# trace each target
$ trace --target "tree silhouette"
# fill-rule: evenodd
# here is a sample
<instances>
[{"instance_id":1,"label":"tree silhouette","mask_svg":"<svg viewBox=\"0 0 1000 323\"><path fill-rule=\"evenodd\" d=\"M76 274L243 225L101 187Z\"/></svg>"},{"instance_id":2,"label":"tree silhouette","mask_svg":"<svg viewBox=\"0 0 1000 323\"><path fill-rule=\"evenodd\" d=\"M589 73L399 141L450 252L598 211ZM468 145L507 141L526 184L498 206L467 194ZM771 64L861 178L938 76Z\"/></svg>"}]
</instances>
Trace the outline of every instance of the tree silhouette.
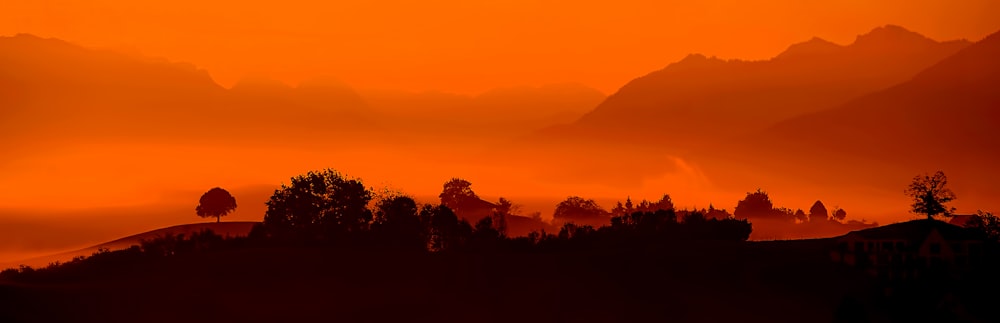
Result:
<instances>
[{"instance_id":1,"label":"tree silhouette","mask_svg":"<svg viewBox=\"0 0 1000 323\"><path fill-rule=\"evenodd\" d=\"M616 206L612 208L610 212L612 216L617 217L625 216L628 215L626 210L622 203L621 201L617 202Z\"/></svg>"},{"instance_id":2,"label":"tree silhouette","mask_svg":"<svg viewBox=\"0 0 1000 323\"><path fill-rule=\"evenodd\" d=\"M610 220L608 211L604 210L593 199L585 199L578 196L571 196L558 204L554 212L554 219L568 222L579 221L591 223L601 221L606 221Z\"/></svg>"},{"instance_id":3,"label":"tree silhouette","mask_svg":"<svg viewBox=\"0 0 1000 323\"><path fill-rule=\"evenodd\" d=\"M846 218L847 214L848 213L844 210L840 208L836 208L833 213L832 218L838 221L842 221Z\"/></svg>"},{"instance_id":4,"label":"tree silhouette","mask_svg":"<svg viewBox=\"0 0 1000 323\"><path fill-rule=\"evenodd\" d=\"M911 206L913 213L924 214L930 219L937 215L949 216L955 209L947 207L945 204L955 199L955 195L950 189L946 187L947 182L947 178L942 171L938 171L932 175L927 174L915 176L912 182L904 192L905 194L913 199Z\"/></svg>"},{"instance_id":5,"label":"tree silhouette","mask_svg":"<svg viewBox=\"0 0 1000 323\"><path fill-rule=\"evenodd\" d=\"M425 235L428 240L428 248L433 251L438 251L454 249L461 246L469 237L472 232L472 227L466 220L460 220L454 212L449 208L443 204L438 206L426 205L420 210L420 219L427 231Z\"/></svg>"},{"instance_id":6,"label":"tree silhouette","mask_svg":"<svg viewBox=\"0 0 1000 323\"><path fill-rule=\"evenodd\" d=\"M682 217L682 223L686 225L699 224L707 222L707 220L704 214L700 212L694 211L695 212L690 212L686 214Z\"/></svg>"},{"instance_id":7,"label":"tree silhouette","mask_svg":"<svg viewBox=\"0 0 1000 323\"><path fill-rule=\"evenodd\" d=\"M644 199L636 206L633 212L637 211L640 212L655 212L659 210L673 210L674 208L671 197L667 194L664 194L659 201L653 202Z\"/></svg>"},{"instance_id":8,"label":"tree silhouette","mask_svg":"<svg viewBox=\"0 0 1000 323\"><path fill-rule=\"evenodd\" d=\"M795 219L801 222L805 222L809 221L809 218L803 210L799 209L797 209L794 214Z\"/></svg>"},{"instance_id":9,"label":"tree silhouette","mask_svg":"<svg viewBox=\"0 0 1000 323\"><path fill-rule=\"evenodd\" d=\"M372 219L372 213L367 206L372 197L371 191L366 188L360 180L346 178L332 168L321 171L311 171L306 174L293 177L290 185L282 185L280 189L276 190L266 204L267 208L264 218L264 225L277 230L313 237L322 236L330 237L342 233L358 232L367 229Z\"/></svg>"},{"instance_id":10,"label":"tree silhouette","mask_svg":"<svg viewBox=\"0 0 1000 323\"><path fill-rule=\"evenodd\" d=\"M417 204L411 197L403 195L385 197L376 203L372 230L377 234L379 239L383 242L395 247L421 250L426 248L421 222L419 217Z\"/></svg>"},{"instance_id":11,"label":"tree silhouette","mask_svg":"<svg viewBox=\"0 0 1000 323\"><path fill-rule=\"evenodd\" d=\"M734 216L738 218L749 218L757 216L767 216L773 213L773 205L767 193L759 189L755 192L748 192L746 197L743 200L739 201L734 211Z\"/></svg>"},{"instance_id":12,"label":"tree silhouette","mask_svg":"<svg viewBox=\"0 0 1000 323\"><path fill-rule=\"evenodd\" d=\"M442 204L456 211L464 204L468 203L469 200L480 199L471 188L471 184L469 181L459 178L452 178L443 185L443 191L439 195Z\"/></svg>"},{"instance_id":13,"label":"tree silhouette","mask_svg":"<svg viewBox=\"0 0 1000 323\"><path fill-rule=\"evenodd\" d=\"M809 213L809 217L810 221L825 220L829 219L829 215L828 211L821 201L817 200L810 209Z\"/></svg>"},{"instance_id":14,"label":"tree silhouette","mask_svg":"<svg viewBox=\"0 0 1000 323\"><path fill-rule=\"evenodd\" d=\"M987 238L993 241L1000 241L1000 218L999 218L990 212L985 212L979 209L976 214L968 220L968 223L964 223L963 225L971 229L978 231Z\"/></svg>"},{"instance_id":15,"label":"tree silhouette","mask_svg":"<svg viewBox=\"0 0 1000 323\"><path fill-rule=\"evenodd\" d=\"M216 187L211 189L202 195L199 200L199 204L196 208L197 215L204 218L211 217L217 217L217 222L221 222L221 217L227 215L238 207L235 198L227 191L219 187Z\"/></svg>"},{"instance_id":16,"label":"tree silhouette","mask_svg":"<svg viewBox=\"0 0 1000 323\"><path fill-rule=\"evenodd\" d=\"M507 218L519 210L519 206L515 205L510 201L504 197L500 197L497 204L496 210L492 217L492 225L502 236L506 236L507 232Z\"/></svg>"}]
</instances>

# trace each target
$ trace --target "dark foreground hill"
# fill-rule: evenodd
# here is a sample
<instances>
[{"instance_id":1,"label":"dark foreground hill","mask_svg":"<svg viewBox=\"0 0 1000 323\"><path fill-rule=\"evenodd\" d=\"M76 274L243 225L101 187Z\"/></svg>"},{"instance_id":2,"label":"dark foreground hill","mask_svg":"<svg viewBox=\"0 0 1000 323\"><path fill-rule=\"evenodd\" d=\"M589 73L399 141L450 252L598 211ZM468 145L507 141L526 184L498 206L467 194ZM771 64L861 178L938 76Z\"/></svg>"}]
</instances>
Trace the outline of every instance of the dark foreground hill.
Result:
<instances>
[{"instance_id":1,"label":"dark foreground hill","mask_svg":"<svg viewBox=\"0 0 1000 323\"><path fill-rule=\"evenodd\" d=\"M70 261L76 257L87 256L104 249L109 250L118 250L140 245L143 240L151 240L169 235L182 235L189 236L193 233L208 229L219 235L232 237L245 236L249 233L253 225L260 222L242 221L215 223L195 223L172 226L132 235L81 249L16 261L8 263L0 263L0 269L15 267L22 265L40 267L53 263Z\"/></svg>"},{"instance_id":2,"label":"dark foreground hill","mask_svg":"<svg viewBox=\"0 0 1000 323\"><path fill-rule=\"evenodd\" d=\"M832 240L803 240L795 241L739 243L710 242L629 250L594 250L586 252L424 253L366 252L313 248L246 248L145 259L78 275L69 275L40 282L0 282L0 322L313 322L317 321L360 322L408 321L413 322L626 322L649 321L718 322L830 322L846 296L862 299L870 294L871 282L860 274L830 262L826 250ZM880 314L872 309L869 316L876 317Z\"/></svg>"}]
</instances>

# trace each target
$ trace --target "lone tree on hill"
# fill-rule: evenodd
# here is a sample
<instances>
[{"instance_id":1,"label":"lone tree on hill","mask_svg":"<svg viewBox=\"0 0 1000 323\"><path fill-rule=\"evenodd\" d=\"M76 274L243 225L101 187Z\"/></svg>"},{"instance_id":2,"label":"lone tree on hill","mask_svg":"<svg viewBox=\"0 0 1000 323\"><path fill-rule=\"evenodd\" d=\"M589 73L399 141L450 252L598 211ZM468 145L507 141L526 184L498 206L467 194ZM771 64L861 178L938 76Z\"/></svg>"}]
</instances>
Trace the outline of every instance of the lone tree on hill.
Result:
<instances>
[{"instance_id":1,"label":"lone tree on hill","mask_svg":"<svg viewBox=\"0 0 1000 323\"><path fill-rule=\"evenodd\" d=\"M219 187L216 187L211 189L202 195L196 208L197 215L204 218L209 217L217 217L217 223L221 221L221 217L228 214L237 208L237 204L235 198L227 191Z\"/></svg>"},{"instance_id":2,"label":"lone tree on hill","mask_svg":"<svg viewBox=\"0 0 1000 323\"><path fill-rule=\"evenodd\" d=\"M938 171L932 175L927 174L915 176L912 182L904 192L908 196L913 198L912 211L914 213L927 215L928 219L932 219L936 215L950 216L955 209L952 207L948 207L944 204L956 199L955 195L946 185L948 180L942 171Z\"/></svg>"}]
</instances>

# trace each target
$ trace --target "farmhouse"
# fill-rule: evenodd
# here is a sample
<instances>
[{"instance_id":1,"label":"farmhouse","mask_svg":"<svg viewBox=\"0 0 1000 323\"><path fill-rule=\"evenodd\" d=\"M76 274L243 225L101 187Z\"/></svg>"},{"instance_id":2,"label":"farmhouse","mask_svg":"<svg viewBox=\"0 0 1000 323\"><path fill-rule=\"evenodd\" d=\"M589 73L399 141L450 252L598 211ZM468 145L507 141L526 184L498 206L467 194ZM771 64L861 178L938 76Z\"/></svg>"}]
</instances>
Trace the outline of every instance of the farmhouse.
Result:
<instances>
[{"instance_id":1,"label":"farmhouse","mask_svg":"<svg viewBox=\"0 0 1000 323\"><path fill-rule=\"evenodd\" d=\"M983 258L983 238L974 231L942 221L930 219L921 219L851 232L838 238L838 248L832 252L834 260L863 269L870 274L886 279L895 280L904 280L925 277L930 275L957 278L981 262Z\"/></svg>"}]
</instances>

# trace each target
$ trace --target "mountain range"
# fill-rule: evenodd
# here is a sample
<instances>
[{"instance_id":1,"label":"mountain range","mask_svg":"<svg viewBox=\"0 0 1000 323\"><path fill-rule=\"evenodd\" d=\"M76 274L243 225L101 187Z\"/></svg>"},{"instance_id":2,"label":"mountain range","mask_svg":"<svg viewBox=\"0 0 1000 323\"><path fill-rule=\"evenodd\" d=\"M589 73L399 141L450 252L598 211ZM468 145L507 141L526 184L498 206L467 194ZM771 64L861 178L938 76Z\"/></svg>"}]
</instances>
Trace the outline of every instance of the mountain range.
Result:
<instances>
[{"instance_id":1,"label":"mountain range","mask_svg":"<svg viewBox=\"0 0 1000 323\"><path fill-rule=\"evenodd\" d=\"M216 84L208 72L187 64L110 51L90 49L57 39L45 39L25 33L10 37L0 37L0 103L5 107L0 113L0 145L10 150L27 149L41 142L146 140L191 142L254 146L267 145L320 147L324 146L367 145L367 140L393 141L416 136L420 132L439 132L450 135L475 130L479 136L512 136L531 131L559 122L571 122L600 102L605 96L591 88L572 84L500 89L473 97L462 95L367 91L363 95L347 85L332 79L309 80L295 86L261 77L245 78L229 89Z\"/></svg>"},{"instance_id":2,"label":"mountain range","mask_svg":"<svg viewBox=\"0 0 1000 323\"><path fill-rule=\"evenodd\" d=\"M888 88L861 96L837 107L788 119L761 132L761 142L769 142L771 154L787 156L778 160L790 160L795 153L800 157L826 159L829 170L827 176L809 176L824 181L869 179L873 184L887 178L897 178L942 169L955 180L959 179L964 187L962 195L990 200L1000 192L994 184L1000 181L1000 173L995 170L994 162L1000 155L1000 136L995 132L1000 126L1000 64L1000 33L994 33L923 70L910 79ZM772 163L786 172L795 165ZM860 167L860 165L883 165L883 167ZM842 176L856 172L859 176Z\"/></svg>"},{"instance_id":3,"label":"mountain range","mask_svg":"<svg viewBox=\"0 0 1000 323\"><path fill-rule=\"evenodd\" d=\"M292 86L265 79L246 79L229 90L216 84L207 72L191 65L85 48L64 41L25 35L0 38L0 148L13 153L30 150L47 142L99 140L180 140L237 145L306 145L312 147L374 146L396 143L403 146L453 142L446 155L480 166L501 165L535 177L584 184L615 182L629 188L670 172L690 172L707 186L749 190L764 184L771 187L818 187L845 192L861 186L895 196L914 174L942 169L963 185L959 195L986 206L999 191L993 184L1000 180L992 165L1000 144L992 131L998 127L1000 37L996 33L974 43L966 40L936 41L898 26L885 25L858 36L851 44L842 45L816 38L792 45L771 59L759 61L727 60L696 54L635 79L605 98L599 91L573 84L498 89L478 96L353 89L333 80L319 80Z\"/></svg>"},{"instance_id":4,"label":"mountain range","mask_svg":"<svg viewBox=\"0 0 1000 323\"><path fill-rule=\"evenodd\" d=\"M518 146L534 146L533 153L565 162L535 167L536 174L562 180L583 178L595 183L616 181L630 187L690 168L712 185L729 190L749 190L763 186L785 190L862 196L885 202L888 197L903 205L901 190L915 174L943 170L960 183L959 194L971 205L999 207L991 197L1000 193L992 184L1000 180L991 165L1000 146L993 132L1000 120L997 59L997 33L974 43L964 40L936 41L898 26L887 25L858 36L852 44L840 45L817 38L790 46L783 52L765 61L726 60L695 54L630 82L573 124L550 127L518 141Z\"/></svg>"},{"instance_id":5,"label":"mountain range","mask_svg":"<svg viewBox=\"0 0 1000 323\"><path fill-rule=\"evenodd\" d=\"M695 54L630 82L572 125L550 129L542 133L539 138L592 138L598 140L615 140L626 138L647 143L669 140L672 145L689 146L700 145L717 140L731 140L752 132L759 131L789 118L836 107L862 95L887 88L911 78L923 70L970 45L964 40L938 42L898 26L886 25L859 36L850 45L839 45L818 38L792 45L772 59L761 61L727 60Z\"/></svg>"}]
</instances>

